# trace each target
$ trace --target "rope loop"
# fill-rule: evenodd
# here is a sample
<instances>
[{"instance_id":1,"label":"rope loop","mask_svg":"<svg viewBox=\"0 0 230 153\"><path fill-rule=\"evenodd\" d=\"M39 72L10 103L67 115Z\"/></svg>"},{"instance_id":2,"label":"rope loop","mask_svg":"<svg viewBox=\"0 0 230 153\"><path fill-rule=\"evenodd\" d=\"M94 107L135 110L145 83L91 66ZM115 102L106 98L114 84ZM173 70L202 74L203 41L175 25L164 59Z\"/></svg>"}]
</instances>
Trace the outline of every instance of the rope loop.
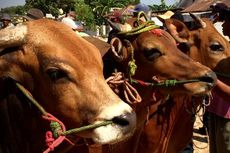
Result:
<instances>
[{"instance_id":1,"label":"rope loop","mask_svg":"<svg viewBox=\"0 0 230 153\"><path fill-rule=\"evenodd\" d=\"M132 44L129 40L125 39L124 40L125 44L126 42L126 47L128 51L129 53L130 51L131 56L131 60L128 62L129 74L130 77L134 76L137 69L137 66L135 62L134 53L134 49Z\"/></svg>"},{"instance_id":2,"label":"rope loop","mask_svg":"<svg viewBox=\"0 0 230 153\"><path fill-rule=\"evenodd\" d=\"M106 82L111 86L112 84L115 89L112 90L117 90L118 86L122 85L123 89L123 93L127 102L130 104L133 104L138 103L142 101L142 99L140 95L136 89L130 84L129 83L127 80L127 79L124 78L124 74L120 72L115 72L117 73L113 73L112 76L110 76L107 80L106 78Z\"/></svg>"},{"instance_id":3,"label":"rope loop","mask_svg":"<svg viewBox=\"0 0 230 153\"><path fill-rule=\"evenodd\" d=\"M137 16L136 24L137 22L137 24L132 30L128 31L121 31L116 34L118 35L127 36L131 36L139 34L145 32L149 31L153 29L159 28L159 26L154 23L156 22L147 19L147 18L146 14L142 11L140 11ZM145 21L144 23L141 18L144 17Z\"/></svg>"}]
</instances>

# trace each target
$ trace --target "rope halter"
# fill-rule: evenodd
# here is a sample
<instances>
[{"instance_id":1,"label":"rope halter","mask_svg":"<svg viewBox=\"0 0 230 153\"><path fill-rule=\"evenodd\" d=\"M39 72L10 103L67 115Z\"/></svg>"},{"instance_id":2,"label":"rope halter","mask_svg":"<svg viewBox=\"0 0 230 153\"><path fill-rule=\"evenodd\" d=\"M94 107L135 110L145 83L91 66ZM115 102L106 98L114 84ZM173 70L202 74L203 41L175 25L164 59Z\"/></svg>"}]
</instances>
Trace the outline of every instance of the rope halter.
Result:
<instances>
[{"instance_id":1,"label":"rope halter","mask_svg":"<svg viewBox=\"0 0 230 153\"><path fill-rule=\"evenodd\" d=\"M46 134L46 143L48 147L43 153L47 153L54 150L54 148L61 144L64 140L68 141L70 144L74 145L71 141L66 138L67 135L74 134L84 131L97 128L103 126L110 125L108 124L113 124L113 122L112 120L108 120L104 122L92 125L82 126L83 127L67 130L66 129L65 125L59 120L51 114L46 111L33 97L29 92L29 91L25 89L22 85L15 81L16 80L11 79L15 84L16 88L34 105L37 107L42 114L42 117L46 120L50 121L50 123L51 131L47 131Z\"/></svg>"}]
</instances>

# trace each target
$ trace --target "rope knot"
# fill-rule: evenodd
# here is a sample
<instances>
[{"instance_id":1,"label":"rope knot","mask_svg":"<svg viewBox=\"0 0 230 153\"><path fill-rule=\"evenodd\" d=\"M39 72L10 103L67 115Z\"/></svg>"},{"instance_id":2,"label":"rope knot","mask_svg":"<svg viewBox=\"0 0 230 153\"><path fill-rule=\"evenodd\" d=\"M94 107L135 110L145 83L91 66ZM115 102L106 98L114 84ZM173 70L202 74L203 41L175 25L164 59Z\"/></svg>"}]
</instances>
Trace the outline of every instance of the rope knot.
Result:
<instances>
[{"instance_id":1,"label":"rope knot","mask_svg":"<svg viewBox=\"0 0 230 153\"><path fill-rule=\"evenodd\" d=\"M57 122L52 121L51 120L50 125L54 138L58 138L60 130L61 132L62 130L61 125Z\"/></svg>"},{"instance_id":2,"label":"rope knot","mask_svg":"<svg viewBox=\"0 0 230 153\"><path fill-rule=\"evenodd\" d=\"M175 86L177 82L177 80L165 80L165 86L167 87L171 86Z\"/></svg>"},{"instance_id":3,"label":"rope knot","mask_svg":"<svg viewBox=\"0 0 230 153\"><path fill-rule=\"evenodd\" d=\"M129 64L128 62L130 76L134 76L137 68L137 64L136 66L135 61L134 59L130 61L129 60Z\"/></svg>"}]
</instances>

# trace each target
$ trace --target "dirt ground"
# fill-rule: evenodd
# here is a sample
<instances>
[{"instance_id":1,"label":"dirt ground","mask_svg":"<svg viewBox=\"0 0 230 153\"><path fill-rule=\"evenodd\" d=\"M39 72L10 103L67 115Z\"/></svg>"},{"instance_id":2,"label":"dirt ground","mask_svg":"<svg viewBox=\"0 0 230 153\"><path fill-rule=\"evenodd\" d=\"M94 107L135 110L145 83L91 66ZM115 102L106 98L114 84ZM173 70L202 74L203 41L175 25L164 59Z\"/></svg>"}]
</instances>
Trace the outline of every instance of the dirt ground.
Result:
<instances>
[{"instance_id":1,"label":"dirt ground","mask_svg":"<svg viewBox=\"0 0 230 153\"><path fill-rule=\"evenodd\" d=\"M193 146L194 152L192 153L209 153L208 138L208 136L206 135L202 135L198 133L198 129L203 126L203 124L201 120L203 119L201 119L202 117L202 111L200 111L196 118L196 120L194 126L193 141Z\"/></svg>"}]
</instances>

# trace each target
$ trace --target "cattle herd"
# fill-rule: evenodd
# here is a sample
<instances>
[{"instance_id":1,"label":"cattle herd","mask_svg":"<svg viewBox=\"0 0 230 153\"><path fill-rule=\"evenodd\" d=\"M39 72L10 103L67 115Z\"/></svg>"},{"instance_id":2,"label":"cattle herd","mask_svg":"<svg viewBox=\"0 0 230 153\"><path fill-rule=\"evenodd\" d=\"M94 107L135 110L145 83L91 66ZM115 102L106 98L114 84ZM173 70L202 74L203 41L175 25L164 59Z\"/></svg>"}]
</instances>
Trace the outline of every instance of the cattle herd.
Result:
<instances>
[{"instance_id":1,"label":"cattle herd","mask_svg":"<svg viewBox=\"0 0 230 153\"><path fill-rule=\"evenodd\" d=\"M196 26L191 30L181 21L174 19L164 19L164 29L156 26L150 21L144 21L137 17L132 17L126 21L133 29L125 32L114 28L109 44L94 37L80 37L62 23L46 19L30 21L12 28L0 30L0 123L0 153L38 153L52 151L58 153L180 153L190 141L192 137L194 118L197 108L206 100L211 100L211 94L213 90L220 90L227 85L227 79L216 74L228 74L230 69L230 44L214 27L212 22L207 19L201 19L191 14ZM43 119L42 114L37 107L30 102L15 86L15 82L20 83L46 111L56 117L69 129L111 121L111 124L84 131L80 133L66 136L74 145L64 141L54 148L46 144L45 133L50 129L49 122ZM106 81L110 76L115 76L118 72L122 74L113 80ZM107 21L113 27L118 27L111 21ZM134 96L140 96L139 100Z\"/></svg>"}]
</instances>

